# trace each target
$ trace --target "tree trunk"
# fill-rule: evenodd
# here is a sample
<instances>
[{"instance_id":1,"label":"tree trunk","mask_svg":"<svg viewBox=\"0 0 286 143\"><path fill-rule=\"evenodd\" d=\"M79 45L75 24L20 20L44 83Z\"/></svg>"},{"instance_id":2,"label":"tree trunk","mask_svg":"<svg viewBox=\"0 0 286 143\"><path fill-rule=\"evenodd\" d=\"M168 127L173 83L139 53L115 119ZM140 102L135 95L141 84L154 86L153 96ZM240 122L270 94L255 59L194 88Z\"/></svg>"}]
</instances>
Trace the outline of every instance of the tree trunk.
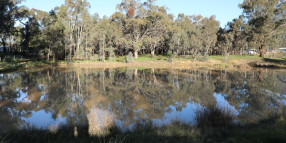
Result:
<instances>
[{"instance_id":1,"label":"tree trunk","mask_svg":"<svg viewBox=\"0 0 286 143\"><path fill-rule=\"evenodd\" d=\"M155 55L155 53L157 42L155 42L151 49L151 56L154 57Z\"/></svg>"},{"instance_id":2,"label":"tree trunk","mask_svg":"<svg viewBox=\"0 0 286 143\"><path fill-rule=\"evenodd\" d=\"M105 42L104 44L105 41L106 40L102 41L103 46L101 47L103 48L102 53L102 59L104 63L105 61Z\"/></svg>"},{"instance_id":3,"label":"tree trunk","mask_svg":"<svg viewBox=\"0 0 286 143\"><path fill-rule=\"evenodd\" d=\"M263 70L259 71L259 77L258 75L259 82L262 82L263 80Z\"/></svg>"},{"instance_id":4,"label":"tree trunk","mask_svg":"<svg viewBox=\"0 0 286 143\"><path fill-rule=\"evenodd\" d=\"M53 63L55 60L55 53L53 51Z\"/></svg>"},{"instance_id":5,"label":"tree trunk","mask_svg":"<svg viewBox=\"0 0 286 143\"><path fill-rule=\"evenodd\" d=\"M86 39L85 50L85 60L88 60L87 55L87 46L88 44L87 43L88 35L86 35Z\"/></svg>"},{"instance_id":6,"label":"tree trunk","mask_svg":"<svg viewBox=\"0 0 286 143\"><path fill-rule=\"evenodd\" d=\"M154 68L152 68L151 71L153 77L154 85L155 83L156 85L157 81Z\"/></svg>"},{"instance_id":7,"label":"tree trunk","mask_svg":"<svg viewBox=\"0 0 286 143\"><path fill-rule=\"evenodd\" d=\"M155 50L153 49L151 49L151 55L153 58L155 54Z\"/></svg>"},{"instance_id":8,"label":"tree trunk","mask_svg":"<svg viewBox=\"0 0 286 143\"><path fill-rule=\"evenodd\" d=\"M134 55L135 59L138 59L138 50L134 50Z\"/></svg>"},{"instance_id":9,"label":"tree trunk","mask_svg":"<svg viewBox=\"0 0 286 143\"><path fill-rule=\"evenodd\" d=\"M50 45L49 47L47 57L47 59L45 60L49 61L50 51Z\"/></svg>"},{"instance_id":10,"label":"tree trunk","mask_svg":"<svg viewBox=\"0 0 286 143\"><path fill-rule=\"evenodd\" d=\"M77 28L77 43L76 52L76 56L77 60L80 59L80 47L82 36L82 27L80 24Z\"/></svg>"},{"instance_id":11,"label":"tree trunk","mask_svg":"<svg viewBox=\"0 0 286 143\"><path fill-rule=\"evenodd\" d=\"M260 53L260 57L264 58L264 45L262 45L259 47Z\"/></svg>"},{"instance_id":12,"label":"tree trunk","mask_svg":"<svg viewBox=\"0 0 286 143\"><path fill-rule=\"evenodd\" d=\"M134 78L135 80L138 76L138 69L135 69L134 72Z\"/></svg>"},{"instance_id":13,"label":"tree trunk","mask_svg":"<svg viewBox=\"0 0 286 143\"><path fill-rule=\"evenodd\" d=\"M3 51L5 54L6 52L6 46L5 41L6 40L2 39Z\"/></svg>"}]
</instances>

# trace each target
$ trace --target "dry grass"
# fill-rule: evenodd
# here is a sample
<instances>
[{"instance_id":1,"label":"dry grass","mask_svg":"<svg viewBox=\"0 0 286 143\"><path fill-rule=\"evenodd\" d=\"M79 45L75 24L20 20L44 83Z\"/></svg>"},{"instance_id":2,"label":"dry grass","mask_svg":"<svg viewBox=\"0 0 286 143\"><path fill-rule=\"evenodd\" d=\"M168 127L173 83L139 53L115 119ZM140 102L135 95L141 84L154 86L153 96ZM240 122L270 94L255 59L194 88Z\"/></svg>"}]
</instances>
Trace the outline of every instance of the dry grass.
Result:
<instances>
[{"instance_id":1,"label":"dry grass","mask_svg":"<svg viewBox=\"0 0 286 143\"><path fill-rule=\"evenodd\" d=\"M226 128L230 127L234 125L234 116L230 109L222 109L216 106L214 106L206 109L202 109L201 111L197 113L196 122L197 120L197 126L201 128L217 127L221 127Z\"/></svg>"},{"instance_id":2,"label":"dry grass","mask_svg":"<svg viewBox=\"0 0 286 143\"><path fill-rule=\"evenodd\" d=\"M88 128L88 132L90 136L105 136L109 134L109 129L113 127L114 125L114 121L113 116L111 112L102 110L97 108L92 108L89 114L87 115L89 127Z\"/></svg>"}]
</instances>

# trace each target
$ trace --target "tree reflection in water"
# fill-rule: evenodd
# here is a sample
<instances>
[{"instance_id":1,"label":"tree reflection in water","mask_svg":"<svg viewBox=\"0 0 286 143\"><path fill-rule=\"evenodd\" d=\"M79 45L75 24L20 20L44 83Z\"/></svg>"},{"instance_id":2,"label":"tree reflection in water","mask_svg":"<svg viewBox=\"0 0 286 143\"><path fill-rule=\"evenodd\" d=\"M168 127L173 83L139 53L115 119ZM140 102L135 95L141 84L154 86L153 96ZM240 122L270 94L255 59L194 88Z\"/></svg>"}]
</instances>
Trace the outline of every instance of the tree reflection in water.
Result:
<instances>
[{"instance_id":1,"label":"tree reflection in water","mask_svg":"<svg viewBox=\"0 0 286 143\"><path fill-rule=\"evenodd\" d=\"M59 117L65 118L64 123L59 123L47 125L51 131L55 132L61 125L73 127L85 126L89 125L88 131L90 135L101 135L108 134L108 128L116 126L125 130L142 121L154 121L158 125L163 125L173 120L192 124L196 123L196 110L206 109L217 106L221 108L230 109L233 113L235 120L242 124L246 124L256 122L267 118L275 113L280 113L285 105L286 97L285 89L286 85L284 81L286 73L282 71L263 70L255 71L245 71L205 70L189 70L137 69L114 69L70 68L54 68L37 71L27 71L3 74L0 75L0 126L1 132L7 132L35 125L34 122L23 120L25 118L29 119L34 116L36 112L44 111L47 114L51 114L51 119L55 120ZM41 124L41 120L37 120L37 124Z\"/></svg>"}]
</instances>

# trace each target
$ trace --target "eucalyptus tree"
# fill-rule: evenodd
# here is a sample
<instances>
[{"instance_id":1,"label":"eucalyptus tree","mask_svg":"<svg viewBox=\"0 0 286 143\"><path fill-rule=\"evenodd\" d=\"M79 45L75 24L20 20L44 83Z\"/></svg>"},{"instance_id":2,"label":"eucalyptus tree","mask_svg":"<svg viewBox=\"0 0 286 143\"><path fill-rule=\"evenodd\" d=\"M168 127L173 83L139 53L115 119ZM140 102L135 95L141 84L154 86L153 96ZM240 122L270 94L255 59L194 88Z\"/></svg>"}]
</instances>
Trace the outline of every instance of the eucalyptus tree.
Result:
<instances>
[{"instance_id":1,"label":"eucalyptus tree","mask_svg":"<svg viewBox=\"0 0 286 143\"><path fill-rule=\"evenodd\" d=\"M126 16L127 16L125 25L124 26L124 30L123 30L125 41L126 39L126 43L131 44L126 46L130 47L133 50L135 59L136 58L138 58L138 53L141 49L143 42L142 43L143 39L147 36L146 20L143 17L142 12L142 8L139 6L141 5L140 1L136 0L123 0L118 6L117 4L117 8L123 12L126 12Z\"/></svg>"},{"instance_id":2,"label":"eucalyptus tree","mask_svg":"<svg viewBox=\"0 0 286 143\"><path fill-rule=\"evenodd\" d=\"M114 55L115 48L119 43L122 36L122 32L118 27L117 23L114 22L104 17L104 18L99 21L96 25L94 31L93 39L94 39L96 44L99 48L99 53L101 56L101 60L104 61L105 61L105 56L107 51L109 55L109 58Z\"/></svg>"},{"instance_id":3,"label":"eucalyptus tree","mask_svg":"<svg viewBox=\"0 0 286 143\"><path fill-rule=\"evenodd\" d=\"M154 4L155 0L148 0L147 2L141 3L141 1L137 0L124 0L116 7L123 12L126 12L126 17L125 24L123 27L124 41L127 47L133 50L135 59L136 58L138 58L138 54L142 48L143 46L143 41L147 42L148 47L150 47L151 53L154 53L156 45L158 44L160 40L162 40L161 34L163 33L163 29L165 28L164 23L165 23L164 19L167 19L167 15L162 8L159 7Z\"/></svg>"},{"instance_id":4,"label":"eucalyptus tree","mask_svg":"<svg viewBox=\"0 0 286 143\"><path fill-rule=\"evenodd\" d=\"M259 47L260 53L260 57L264 57L264 48L272 37L282 31L281 30L281 29L285 29L286 25L286 4L285 0L244 0L244 2L239 6L243 9L243 13L246 18L247 18L250 29L250 30L248 34L249 36L248 40L252 42L254 47Z\"/></svg>"},{"instance_id":5,"label":"eucalyptus tree","mask_svg":"<svg viewBox=\"0 0 286 143\"><path fill-rule=\"evenodd\" d=\"M116 24L119 31L121 31L122 36L119 39L117 44L117 48L116 53L119 55L123 55L127 53L128 53L128 51L132 46L132 45L131 41L126 39L124 35L122 35L126 32L124 32L127 18L126 15L125 15L121 12L115 12L112 16L111 14L110 20L111 22Z\"/></svg>"},{"instance_id":6,"label":"eucalyptus tree","mask_svg":"<svg viewBox=\"0 0 286 143\"><path fill-rule=\"evenodd\" d=\"M190 46L189 50L189 54L191 54L196 61L201 54L202 56L201 51L203 47L202 46L203 42L202 44L202 37L203 39L201 29L202 29L201 24L201 22L202 16L200 15L196 16L191 16L189 17L191 25L190 27L191 29L190 33L189 31Z\"/></svg>"},{"instance_id":7,"label":"eucalyptus tree","mask_svg":"<svg viewBox=\"0 0 286 143\"><path fill-rule=\"evenodd\" d=\"M246 32L246 25L243 20L244 18L243 16L239 16L239 18L237 19L233 19L233 21L228 23L228 25L227 25L229 29L233 34L234 35L233 39L234 38L232 43L233 43L233 50L235 54L239 54L238 53L241 55L242 54L244 50L248 49L247 35Z\"/></svg>"},{"instance_id":8,"label":"eucalyptus tree","mask_svg":"<svg viewBox=\"0 0 286 143\"><path fill-rule=\"evenodd\" d=\"M149 0L143 4L146 8L147 12L146 22L147 20L146 26L148 30L149 28L147 35L144 40L146 46L149 47L152 56L156 55L155 54L156 47L160 45L164 40L164 37L167 32L169 22L169 18L166 11L164 7L161 7L154 5L155 0Z\"/></svg>"},{"instance_id":9,"label":"eucalyptus tree","mask_svg":"<svg viewBox=\"0 0 286 143\"><path fill-rule=\"evenodd\" d=\"M183 14L179 14L177 19L176 22L176 23L178 27L175 31L176 31L172 37L171 41L172 45L171 46L176 52L176 54L183 53L185 53L185 50L189 48L190 46L190 42L189 35L191 32L191 22L189 18Z\"/></svg>"},{"instance_id":10,"label":"eucalyptus tree","mask_svg":"<svg viewBox=\"0 0 286 143\"><path fill-rule=\"evenodd\" d=\"M185 55L187 53L191 55L196 59L200 56L204 56L206 57L211 53L210 50L211 49L215 46L217 38L216 34L218 30L219 24L219 22L215 20L215 17L213 16L209 18L204 18L200 15L196 16L186 16L183 14L179 14L177 19L176 22L177 27L172 28L174 31L172 37L170 41L170 47L178 53L176 54L183 54Z\"/></svg>"},{"instance_id":11,"label":"eucalyptus tree","mask_svg":"<svg viewBox=\"0 0 286 143\"><path fill-rule=\"evenodd\" d=\"M35 57L37 56L37 58L42 55L44 51L47 46L47 39L45 33L47 26L47 20L49 16L49 13L37 9L33 9L29 10L29 15L27 16L29 20L29 17L33 17L34 23L33 25L30 25L31 29L33 28L35 29L30 32L33 36L31 36L30 42L29 46L26 46L31 50L29 51L31 54L32 52Z\"/></svg>"},{"instance_id":12,"label":"eucalyptus tree","mask_svg":"<svg viewBox=\"0 0 286 143\"><path fill-rule=\"evenodd\" d=\"M96 14L93 16L91 16L88 12L84 12L82 17L83 19L83 25L84 29L83 30L83 34L84 40L82 41L82 45L84 45L84 47L81 52L81 57L84 57L85 60L89 60L93 53L94 46L93 43L93 37L92 37L94 30L93 30L97 22L98 18Z\"/></svg>"},{"instance_id":13,"label":"eucalyptus tree","mask_svg":"<svg viewBox=\"0 0 286 143\"><path fill-rule=\"evenodd\" d=\"M44 25L45 26L42 30L44 37L44 42L46 42L45 49L46 56L48 61L51 54L53 58L53 62L56 59L63 59L64 57L65 50L64 48L65 44L64 41L65 34L64 36L64 31L65 29L63 24L59 18L59 15L57 14L58 10L56 7L54 10L50 11L48 15L44 17L44 21L43 19Z\"/></svg>"},{"instance_id":14,"label":"eucalyptus tree","mask_svg":"<svg viewBox=\"0 0 286 143\"><path fill-rule=\"evenodd\" d=\"M217 37L216 35L219 29L219 21L215 20L215 16L212 16L208 18L207 17L202 19L201 21L202 29L201 28L202 43L203 49L202 47L201 53L204 57L208 56L211 52L210 50L215 47L215 45L217 41Z\"/></svg>"},{"instance_id":15,"label":"eucalyptus tree","mask_svg":"<svg viewBox=\"0 0 286 143\"><path fill-rule=\"evenodd\" d=\"M62 17L65 21L64 25L65 27L66 43L68 47L70 56L74 55L76 59L80 59L80 54L84 37L84 33L83 35L84 29L84 15L85 17L87 12L88 14L88 9L91 5L85 0L65 0L65 3L63 7L61 7L61 13Z\"/></svg>"},{"instance_id":16,"label":"eucalyptus tree","mask_svg":"<svg viewBox=\"0 0 286 143\"><path fill-rule=\"evenodd\" d=\"M15 27L14 26L16 22L20 17L21 19L21 7L17 6L23 1L21 0L1 0L0 3L0 37L2 46L6 47L6 41L9 36L13 35L15 31ZM4 48L3 51L6 52L6 48Z\"/></svg>"},{"instance_id":17,"label":"eucalyptus tree","mask_svg":"<svg viewBox=\"0 0 286 143\"><path fill-rule=\"evenodd\" d=\"M21 45L23 50L29 52L34 52L34 54L35 54L37 46L40 44L38 42L39 38L40 37L38 37L41 31L40 26L40 24L36 18L36 17L33 10L27 10L28 12L26 16L24 17L27 19L26 22L22 22L23 26L20 31L21 33L22 40L21 41Z\"/></svg>"},{"instance_id":18,"label":"eucalyptus tree","mask_svg":"<svg viewBox=\"0 0 286 143\"><path fill-rule=\"evenodd\" d=\"M219 32L218 33L218 40L217 45L220 49L221 53L223 53L226 57L227 60L229 53L231 50L231 48L233 45L234 36L232 31L228 31L225 29L220 28Z\"/></svg>"},{"instance_id":19,"label":"eucalyptus tree","mask_svg":"<svg viewBox=\"0 0 286 143\"><path fill-rule=\"evenodd\" d=\"M172 53L174 53L178 54L179 52L179 51L181 44L181 28L178 24L178 23L175 22L175 23L171 30L170 38L168 44L170 48L169 50L172 50Z\"/></svg>"}]
</instances>

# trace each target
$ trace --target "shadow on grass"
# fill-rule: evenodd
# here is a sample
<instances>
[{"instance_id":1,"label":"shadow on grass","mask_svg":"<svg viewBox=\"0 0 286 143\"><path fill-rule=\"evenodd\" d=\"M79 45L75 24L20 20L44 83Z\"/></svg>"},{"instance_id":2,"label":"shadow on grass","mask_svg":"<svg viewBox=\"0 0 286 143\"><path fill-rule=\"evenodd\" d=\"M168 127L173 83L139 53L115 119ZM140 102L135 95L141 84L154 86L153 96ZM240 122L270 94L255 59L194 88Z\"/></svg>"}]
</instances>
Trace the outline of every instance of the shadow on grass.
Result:
<instances>
[{"instance_id":1,"label":"shadow on grass","mask_svg":"<svg viewBox=\"0 0 286 143\"><path fill-rule=\"evenodd\" d=\"M286 67L286 60L280 59L273 59L265 58L264 57L263 62L261 62L257 61L248 63L248 65L252 67L265 68L280 69L285 69Z\"/></svg>"},{"instance_id":2,"label":"shadow on grass","mask_svg":"<svg viewBox=\"0 0 286 143\"><path fill-rule=\"evenodd\" d=\"M59 65L59 63L57 62L40 61L38 61L24 60L26 61L21 61L5 62L0 62L0 72L3 73L13 72L27 69L44 68L46 68L50 66L54 66L55 67Z\"/></svg>"},{"instance_id":3,"label":"shadow on grass","mask_svg":"<svg viewBox=\"0 0 286 143\"><path fill-rule=\"evenodd\" d=\"M250 63L248 63L249 66L257 68L268 68L277 69L281 69L286 68L278 65L277 65L265 63L253 62Z\"/></svg>"},{"instance_id":4,"label":"shadow on grass","mask_svg":"<svg viewBox=\"0 0 286 143\"><path fill-rule=\"evenodd\" d=\"M278 64L282 64L286 65L286 60L282 59L276 59L264 58L263 60L266 62Z\"/></svg>"}]
</instances>

